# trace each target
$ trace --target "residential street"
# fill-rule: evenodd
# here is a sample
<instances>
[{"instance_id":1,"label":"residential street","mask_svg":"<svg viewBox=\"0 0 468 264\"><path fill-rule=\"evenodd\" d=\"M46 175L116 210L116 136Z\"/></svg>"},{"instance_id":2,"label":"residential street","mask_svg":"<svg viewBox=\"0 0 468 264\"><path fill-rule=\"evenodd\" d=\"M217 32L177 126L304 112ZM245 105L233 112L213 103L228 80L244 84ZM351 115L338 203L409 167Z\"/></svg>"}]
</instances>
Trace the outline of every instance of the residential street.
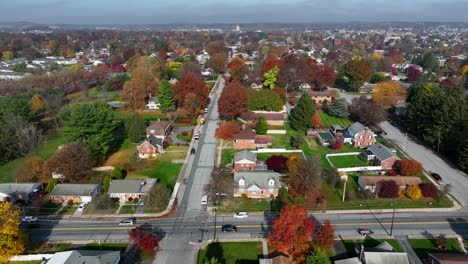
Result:
<instances>
[{"instance_id":1,"label":"residential street","mask_svg":"<svg viewBox=\"0 0 468 264\"><path fill-rule=\"evenodd\" d=\"M466 189L468 185L468 178L466 174L456 169L439 157L436 153L422 145L419 144L408 135L407 140L405 140L406 135L399 130L399 129L392 125L387 120L379 124L382 129L388 134L385 137L391 140L413 158L421 162L426 170L440 174L443 180L442 183L451 185L450 192L463 206L468 205L468 197ZM461 209L466 211L466 208Z\"/></svg>"}]
</instances>

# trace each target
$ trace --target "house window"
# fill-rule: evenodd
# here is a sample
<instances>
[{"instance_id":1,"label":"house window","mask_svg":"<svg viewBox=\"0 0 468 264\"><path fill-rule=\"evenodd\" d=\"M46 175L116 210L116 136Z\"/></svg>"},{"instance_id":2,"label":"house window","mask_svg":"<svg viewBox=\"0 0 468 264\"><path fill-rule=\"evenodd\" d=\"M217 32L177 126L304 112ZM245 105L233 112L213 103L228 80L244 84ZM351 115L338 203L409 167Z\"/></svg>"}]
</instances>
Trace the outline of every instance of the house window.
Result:
<instances>
[{"instance_id":1,"label":"house window","mask_svg":"<svg viewBox=\"0 0 468 264\"><path fill-rule=\"evenodd\" d=\"M358 137L361 139L363 139L363 136L361 135Z\"/></svg>"},{"instance_id":2,"label":"house window","mask_svg":"<svg viewBox=\"0 0 468 264\"><path fill-rule=\"evenodd\" d=\"M368 139L371 139L372 136L370 135L369 134Z\"/></svg>"},{"instance_id":3,"label":"house window","mask_svg":"<svg viewBox=\"0 0 468 264\"><path fill-rule=\"evenodd\" d=\"M251 194L256 194L257 192L256 191L252 191Z\"/></svg>"},{"instance_id":4,"label":"house window","mask_svg":"<svg viewBox=\"0 0 468 264\"><path fill-rule=\"evenodd\" d=\"M360 144L360 142L357 142L358 147Z\"/></svg>"}]
</instances>

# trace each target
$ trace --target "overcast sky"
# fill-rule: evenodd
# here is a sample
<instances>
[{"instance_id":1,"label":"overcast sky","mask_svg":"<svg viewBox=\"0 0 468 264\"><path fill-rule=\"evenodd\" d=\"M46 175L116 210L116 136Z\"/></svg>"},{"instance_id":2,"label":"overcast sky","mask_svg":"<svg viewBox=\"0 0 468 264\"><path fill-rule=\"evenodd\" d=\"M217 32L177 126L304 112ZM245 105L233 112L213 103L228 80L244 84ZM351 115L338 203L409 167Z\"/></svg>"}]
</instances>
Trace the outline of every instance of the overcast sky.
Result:
<instances>
[{"instance_id":1,"label":"overcast sky","mask_svg":"<svg viewBox=\"0 0 468 264\"><path fill-rule=\"evenodd\" d=\"M96 24L150 24L173 23L239 23L262 22L309 22L386 21L424 21L447 22L468 22L468 0L234 0L227 0L223 1L215 0L0 0L1 21L27 21L41 23Z\"/></svg>"}]
</instances>

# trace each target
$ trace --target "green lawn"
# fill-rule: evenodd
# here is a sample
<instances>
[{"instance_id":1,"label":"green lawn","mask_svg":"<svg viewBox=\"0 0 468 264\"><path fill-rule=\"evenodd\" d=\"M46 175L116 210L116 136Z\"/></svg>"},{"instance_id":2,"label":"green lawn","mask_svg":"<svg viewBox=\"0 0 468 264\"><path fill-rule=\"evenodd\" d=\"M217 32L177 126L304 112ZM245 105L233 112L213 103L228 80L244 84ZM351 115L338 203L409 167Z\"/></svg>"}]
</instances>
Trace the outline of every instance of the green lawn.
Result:
<instances>
[{"instance_id":1,"label":"green lawn","mask_svg":"<svg viewBox=\"0 0 468 264\"><path fill-rule=\"evenodd\" d=\"M40 208L33 208L29 213L29 214L34 215L51 215L56 214L57 211L61 208L62 204L58 203L53 203L52 201L48 200L42 204Z\"/></svg>"},{"instance_id":2,"label":"green lawn","mask_svg":"<svg viewBox=\"0 0 468 264\"><path fill-rule=\"evenodd\" d=\"M45 245L43 241L29 241L26 245L25 255L26 254L42 254L60 252L69 250L72 244L66 243L61 243L63 244L57 243L45 243Z\"/></svg>"},{"instance_id":3,"label":"green lawn","mask_svg":"<svg viewBox=\"0 0 468 264\"><path fill-rule=\"evenodd\" d=\"M183 132L179 133L176 136L176 138L180 140L189 142L191 139L191 134L190 132L186 132L186 134L184 137L182 134Z\"/></svg>"},{"instance_id":4,"label":"green lawn","mask_svg":"<svg viewBox=\"0 0 468 264\"><path fill-rule=\"evenodd\" d=\"M119 203L117 202L113 202L110 207L109 209L104 210L96 208L94 202L91 202L87 208L83 211L83 214L114 214L117 210L119 207Z\"/></svg>"},{"instance_id":5,"label":"green lawn","mask_svg":"<svg viewBox=\"0 0 468 264\"><path fill-rule=\"evenodd\" d=\"M120 210L119 213L120 214L131 214L135 213L136 205L123 205Z\"/></svg>"},{"instance_id":6,"label":"green lawn","mask_svg":"<svg viewBox=\"0 0 468 264\"><path fill-rule=\"evenodd\" d=\"M345 128L352 124L352 121L348 118L343 118L332 116L322 111L318 111L319 117L320 115L322 125L325 126L339 125L344 128Z\"/></svg>"},{"instance_id":7,"label":"green lawn","mask_svg":"<svg viewBox=\"0 0 468 264\"><path fill-rule=\"evenodd\" d=\"M68 205L64 207L59 213L59 215L70 215L72 214L77 210L78 206L70 206Z\"/></svg>"},{"instance_id":8,"label":"green lawn","mask_svg":"<svg viewBox=\"0 0 468 264\"><path fill-rule=\"evenodd\" d=\"M232 264L245 264L258 263L258 259L262 256L262 244L258 242L230 242L222 243L217 242L209 244L205 249L199 251L198 256L198 263L202 264L205 258L211 259L213 256L217 259L219 263Z\"/></svg>"},{"instance_id":9,"label":"green lawn","mask_svg":"<svg viewBox=\"0 0 468 264\"><path fill-rule=\"evenodd\" d=\"M117 250L122 251L126 249L128 245L127 243L100 243L102 244L96 243L89 243L85 245L84 245L82 249L85 250L107 250L112 251Z\"/></svg>"},{"instance_id":10,"label":"green lawn","mask_svg":"<svg viewBox=\"0 0 468 264\"><path fill-rule=\"evenodd\" d=\"M173 189L178 177L183 164L179 164L173 163L169 160L161 159L158 158L154 167L150 169L140 172L143 175L147 176L151 178L157 178L161 183L165 184L168 188Z\"/></svg>"},{"instance_id":11,"label":"green lawn","mask_svg":"<svg viewBox=\"0 0 468 264\"><path fill-rule=\"evenodd\" d=\"M396 239L379 239L367 238L369 239L359 240L343 240L341 241L346 250L348 257L352 257L356 255L354 249L357 245L358 249L361 244L362 244L366 247L375 247L379 245L385 241L395 248L396 252L404 252L403 248L401 246Z\"/></svg>"},{"instance_id":12,"label":"green lawn","mask_svg":"<svg viewBox=\"0 0 468 264\"><path fill-rule=\"evenodd\" d=\"M410 239L409 242L411 246L420 259L423 260L427 259L428 253L463 253L459 247L456 239L454 238L449 238L448 241L447 246L445 250L438 250L436 241L432 239Z\"/></svg>"},{"instance_id":13,"label":"green lawn","mask_svg":"<svg viewBox=\"0 0 468 264\"><path fill-rule=\"evenodd\" d=\"M265 199L251 199L235 198L227 198L222 200L221 204L218 208L219 212L227 213L231 213L240 211L255 212L270 211L270 207L269 202ZM271 208L274 211L280 208Z\"/></svg>"},{"instance_id":14,"label":"green lawn","mask_svg":"<svg viewBox=\"0 0 468 264\"><path fill-rule=\"evenodd\" d=\"M335 168L342 168L357 167L368 166L368 162L360 158L359 155L347 155L345 156L329 156L328 158L331 162Z\"/></svg>"},{"instance_id":15,"label":"green lawn","mask_svg":"<svg viewBox=\"0 0 468 264\"><path fill-rule=\"evenodd\" d=\"M138 114L146 120L148 120L166 119L166 117L159 110L156 110L152 111L138 111ZM119 109L114 110L114 118L118 120L125 120L127 119L134 114L133 111L128 111L122 108L117 108Z\"/></svg>"},{"instance_id":16,"label":"green lawn","mask_svg":"<svg viewBox=\"0 0 468 264\"><path fill-rule=\"evenodd\" d=\"M221 164L223 166L225 166L229 164L233 165L234 154L241 150L229 149L222 149Z\"/></svg>"},{"instance_id":17,"label":"green lawn","mask_svg":"<svg viewBox=\"0 0 468 264\"><path fill-rule=\"evenodd\" d=\"M7 263L14 264L40 264L43 262L40 260L34 260L30 261L11 261Z\"/></svg>"},{"instance_id":18,"label":"green lawn","mask_svg":"<svg viewBox=\"0 0 468 264\"><path fill-rule=\"evenodd\" d=\"M0 166L0 182L13 182L16 172L25 160L34 156L34 152L30 151L25 157L18 158L10 161ZM43 159L47 159L54 154L60 145L67 142L66 138L59 134L53 136L49 136L37 149L37 155Z\"/></svg>"}]
</instances>

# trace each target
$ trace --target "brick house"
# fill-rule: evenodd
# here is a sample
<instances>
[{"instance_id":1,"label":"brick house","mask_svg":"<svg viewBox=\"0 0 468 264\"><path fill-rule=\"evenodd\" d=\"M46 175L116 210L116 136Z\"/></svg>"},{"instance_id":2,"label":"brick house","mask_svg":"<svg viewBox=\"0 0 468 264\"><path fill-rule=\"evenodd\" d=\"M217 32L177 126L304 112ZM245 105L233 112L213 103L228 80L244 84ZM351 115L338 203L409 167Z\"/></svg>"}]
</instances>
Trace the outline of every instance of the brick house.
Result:
<instances>
[{"instance_id":1,"label":"brick house","mask_svg":"<svg viewBox=\"0 0 468 264\"><path fill-rule=\"evenodd\" d=\"M373 131L363 125L359 122L355 122L345 130L345 132L343 136L344 143L351 143L354 147L365 148L371 145L376 143L375 135Z\"/></svg>"},{"instance_id":2,"label":"brick house","mask_svg":"<svg viewBox=\"0 0 468 264\"><path fill-rule=\"evenodd\" d=\"M272 139L270 137L263 135L257 135L255 139L255 144L257 149L264 148L272 145Z\"/></svg>"},{"instance_id":3,"label":"brick house","mask_svg":"<svg viewBox=\"0 0 468 264\"><path fill-rule=\"evenodd\" d=\"M137 145L137 150L139 158L143 159L154 158L158 155L157 154L162 152L163 150L163 139L153 136L155 135L151 135Z\"/></svg>"},{"instance_id":4,"label":"brick house","mask_svg":"<svg viewBox=\"0 0 468 264\"><path fill-rule=\"evenodd\" d=\"M372 161L373 165L380 166L385 170L391 170L393 167L396 161L400 160L400 159L396 154L396 150L389 149L389 148L379 143L371 145L365 150L360 154L367 160Z\"/></svg>"},{"instance_id":5,"label":"brick house","mask_svg":"<svg viewBox=\"0 0 468 264\"><path fill-rule=\"evenodd\" d=\"M468 255L464 254L450 253L428 253L428 261L425 263L438 264L457 264L468 263Z\"/></svg>"},{"instance_id":6,"label":"brick house","mask_svg":"<svg viewBox=\"0 0 468 264\"><path fill-rule=\"evenodd\" d=\"M321 106L324 101L326 101L329 103L331 103L333 98L332 93L329 91L310 91L308 93L313 101L314 101L316 106Z\"/></svg>"},{"instance_id":7,"label":"brick house","mask_svg":"<svg viewBox=\"0 0 468 264\"><path fill-rule=\"evenodd\" d=\"M258 117L263 116L265 119L267 124L271 126L283 126L284 124L285 113L275 112L273 113L256 113L256 114Z\"/></svg>"},{"instance_id":8,"label":"brick house","mask_svg":"<svg viewBox=\"0 0 468 264\"><path fill-rule=\"evenodd\" d=\"M153 187L156 182L156 179L136 179L134 180L112 180L109 187L108 193L111 198L118 198L120 202L125 202L136 198L140 199Z\"/></svg>"},{"instance_id":9,"label":"brick house","mask_svg":"<svg viewBox=\"0 0 468 264\"><path fill-rule=\"evenodd\" d=\"M257 158L257 154L250 151L244 150L239 152L235 153L234 158L234 170L235 172L242 171L246 170L249 171L255 170L256 166Z\"/></svg>"},{"instance_id":10,"label":"brick house","mask_svg":"<svg viewBox=\"0 0 468 264\"><path fill-rule=\"evenodd\" d=\"M234 173L234 197L241 197L244 193L250 198L268 198L271 196L277 197L279 189L281 186L279 179L280 174L272 171L241 171Z\"/></svg>"},{"instance_id":11,"label":"brick house","mask_svg":"<svg viewBox=\"0 0 468 264\"><path fill-rule=\"evenodd\" d=\"M373 193L377 190L378 184L381 181L386 181L393 180L399 186L400 190L405 190L411 186L412 185L418 185L422 182L420 178L415 176L359 176L358 179L358 183L361 189L365 190L369 190Z\"/></svg>"},{"instance_id":12,"label":"brick house","mask_svg":"<svg viewBox=\"0 0 468 264\"><path fill-rule=\"evenodd\" d=\"M234 144L233 142L234 149L256 149L255 139L256 137L256 133L252 130L248 128L242 130L234 136Z\"/></svg>"},{"instance_id":13,"label":"brick house","mask_svg":"<svg viewBox=\"0 0 468 264\"><path fill-rule=\"evenodd\" d=\"M61 184L57 184L51 194L50 194L52 201L57 202L74 201L72 202L78 203L85 202L89 202L99 193L100 189L100 184L79 184L63 183Z\"/></svg>"},{"instance_id":14,"label":"brick house","mask_svg":"<svg viewBox=\"0 0 468 264\"><path fill-rule=\"evenodd\" d=\"M169 135L172 130L173 127L170 121L152 121L148 127L146 129L146 134L148 138L151 134L152 135L157 138L161 138L163 140Z\"/></svg>"}]
</instances>

